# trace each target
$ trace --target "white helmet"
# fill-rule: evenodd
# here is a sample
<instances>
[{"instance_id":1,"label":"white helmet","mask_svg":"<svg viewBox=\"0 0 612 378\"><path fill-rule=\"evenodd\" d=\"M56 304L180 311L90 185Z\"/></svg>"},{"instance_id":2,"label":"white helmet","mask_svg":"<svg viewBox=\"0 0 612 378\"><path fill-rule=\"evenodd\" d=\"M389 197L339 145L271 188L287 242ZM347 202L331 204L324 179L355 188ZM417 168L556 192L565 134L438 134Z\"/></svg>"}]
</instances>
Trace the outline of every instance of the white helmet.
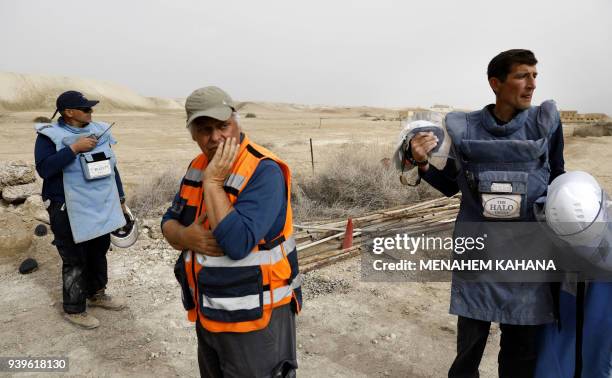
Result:
<instances>
[{"instance_id":1,"label":"white helmet","mask_svg":"<svg viewBox=\"0 0 612 378\"><path fill-rule=\"evenodd\" d=\"M573 171L558 176L549 186L545 207L546 221L555 234L573 246L593 246L598 244L607 228L606 194L598 183L590 174L580 171Z\"/></svg>"},{"instance_id":2,"label":"white helmet","mask_svg":"<svg viewBox=\"0 0 612 378\"><path fill-rule=\"evenodd\" d=\"M545 208L546 223L558 237L569 244L574 254L581 256L592 264L608 272L612 271L612 225L609 221L609 210L610 202L606 193L592 176L586 172L574 171L560 175L549 185Z\"/></svg>"},{"instance_id":3,"label":"white helmet","mask_svg":"<svg viewBox=\"0 0 612 378\"><path fill-rule=\"evenodd\" d=\"M122 248L127 248L133 245L137 241L139 233L137 221L130 210L126 204L124 214L126 221L126 225L112 232L110 236L112 244L117 247Z\"/></svg>"}]
</instances>

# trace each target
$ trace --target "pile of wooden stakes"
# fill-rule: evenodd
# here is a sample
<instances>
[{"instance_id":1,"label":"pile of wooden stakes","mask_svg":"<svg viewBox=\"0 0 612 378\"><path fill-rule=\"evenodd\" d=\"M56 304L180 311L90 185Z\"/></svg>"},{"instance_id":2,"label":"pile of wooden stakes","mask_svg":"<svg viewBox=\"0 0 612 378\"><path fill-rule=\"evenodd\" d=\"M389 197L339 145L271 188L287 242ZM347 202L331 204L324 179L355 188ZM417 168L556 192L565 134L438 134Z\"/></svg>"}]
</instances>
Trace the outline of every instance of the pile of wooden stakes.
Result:
<instances>
[{"instance_id":1,"label":"pile of wooden stakes","mask_svg":"<svg viewBox=\"0 0 612 378\"><path fill-rule=\"evenodd\" d=\"M381 210L347 220L339 219L322 222L309 222L294 225L300 267L300 271L307 272L359 254L364 248L368 236L374 236L394 232L411 235L441 231L453 228L459 208L460 202L460 196L453 196L434 199L416 204ZM353 241L345 240L343 250L341 240L352 237Z\"/></svg>"}]
</instances>

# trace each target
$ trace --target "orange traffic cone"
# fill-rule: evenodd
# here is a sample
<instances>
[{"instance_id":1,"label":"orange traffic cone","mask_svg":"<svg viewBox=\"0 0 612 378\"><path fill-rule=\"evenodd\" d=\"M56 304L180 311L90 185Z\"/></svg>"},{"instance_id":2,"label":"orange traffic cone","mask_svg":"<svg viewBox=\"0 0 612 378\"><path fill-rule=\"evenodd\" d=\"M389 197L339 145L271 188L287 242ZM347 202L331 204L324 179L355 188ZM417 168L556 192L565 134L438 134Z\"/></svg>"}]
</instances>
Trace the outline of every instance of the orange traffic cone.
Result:
<instances>
[{"instance_id":1,"label":"orange traffic cone","mask_svg":"<svg viewBox=\"0 0 612 378\"><path fill-rule=\"evenodd\" d=\"M352 218L348 218L347 223L346 229L341 248L344 249L351 248L353 244L353 225Z\"/></svg>"}]
</instances>

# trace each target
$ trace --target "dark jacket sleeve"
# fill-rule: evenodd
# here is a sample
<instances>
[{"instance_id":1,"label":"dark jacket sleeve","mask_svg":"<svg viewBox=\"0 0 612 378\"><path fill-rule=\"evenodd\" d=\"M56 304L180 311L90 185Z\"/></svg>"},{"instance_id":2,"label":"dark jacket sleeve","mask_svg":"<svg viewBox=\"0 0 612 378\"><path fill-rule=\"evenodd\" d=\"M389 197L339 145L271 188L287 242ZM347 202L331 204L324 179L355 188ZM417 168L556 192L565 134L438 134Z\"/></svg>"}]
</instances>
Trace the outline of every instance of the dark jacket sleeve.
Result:
<instances>
[{"instance_id":1,"label":"dark jacket sleeve","mask_svg":"<svg viewBox=\"0 0 612 378\"><path fill-rule=\"evenodd\" d=\"M164 223L170 220L175 220L180 221L184 203L181 205L180 191L182 183L186 180L184 175L179 182L178 185L179 190L176 193L174 197L170 206L166 211L162 217L160 227L163 227ZM188 165L187 171L193 162L193 161Z\"/></svg>"},{"instance_id":2,"label":"dark jacket sleeve","mask_svg":"<svg viewBox=\"0 0 612 378\"><path fill-rule=\"evenodd\" d=\"M167 221L173 219L178 221L180 218L180 212L175 211L174 209L177 209L180 198L179 196L179 192L177 192L173 200L171 205L166 211L162 217L160 227L163 227L163 224Z\"/></svg>"},{"instance_id":3,"label":"dark jacket sleeve","mask_svg":"<svg viewBox=\"0 0 612 378\"><path fill-rule=\"evenodd\" d=\"M62 172L63 168L72 162L77 157L69 146L57 151L56 148L55 143L48 137L39 133L35 143L35 158L36 170L41 178L46 179Z\"/></svg>"},{"instance_id":4,"label":"dark jacket sleeve","mask_svg":"<svg viewBox=\"0 0 612 378\"><path fill-rule=\"evenodd\" d=\"M549 141L549 160L551 171L549 183L555 178L561 174L565 173L564 166L564 158L563 154L564 146L564 142L562 126L560 121L556 131L552 135Z\"/></svg>"},{"instance_id":5,"label":"dark jacket sleeve","mask_svg":"<svg viewBox=\"0 0 612 378\"><path fill-rule=\"evenodd\" d=\"M437 190L444 194L445 196L449 197L459 192L459 187L457 183L457 177L458 173L453 159L449 158L444 168L440 170L430 164L429 169L425 172L421 172L419 169L419 176Z\"/></svg>"},{"instance_id":6,"label":"dark jacket sleeve","mask_svg":"<svg viewBox=\"0 0 612 378\"><path fill-rule=\"evenodd\" d=\"M115 175L115 179L119 195L120 199L125 198L125 195L121 179L119 172L116 166L114 167Z\"/></svg>"}]
</instances>

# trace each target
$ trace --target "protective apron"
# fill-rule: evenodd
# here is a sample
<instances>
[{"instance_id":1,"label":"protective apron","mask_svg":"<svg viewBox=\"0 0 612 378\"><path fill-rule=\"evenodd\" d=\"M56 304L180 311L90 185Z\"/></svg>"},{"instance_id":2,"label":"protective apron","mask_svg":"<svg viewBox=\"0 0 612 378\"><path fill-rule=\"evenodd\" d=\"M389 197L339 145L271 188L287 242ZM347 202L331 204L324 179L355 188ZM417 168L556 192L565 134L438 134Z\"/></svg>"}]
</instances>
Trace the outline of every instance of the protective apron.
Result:
<instances>
[{"instance_id":1,"label":"protective apron","mask_svg":"<svg viewBox=\"0 0 612 378\"><path fill-rule=\"evenodd\" d=\"M115 177L116 158L111 148L111 144L116 144L115 140L107 130L109 124L93 122L82 128L71 127L62 122L49 124L34 124L37 132L48 137L55 143L57 151L69 146L82 137L93 136L100 137L96 146L92 151L77 154L76 159L63 168L63 180L66 208L71 226L72 235L75 243L80 243L109 233L125 225L126 221L121 208Z\"/></svg>"}]
</instances>

